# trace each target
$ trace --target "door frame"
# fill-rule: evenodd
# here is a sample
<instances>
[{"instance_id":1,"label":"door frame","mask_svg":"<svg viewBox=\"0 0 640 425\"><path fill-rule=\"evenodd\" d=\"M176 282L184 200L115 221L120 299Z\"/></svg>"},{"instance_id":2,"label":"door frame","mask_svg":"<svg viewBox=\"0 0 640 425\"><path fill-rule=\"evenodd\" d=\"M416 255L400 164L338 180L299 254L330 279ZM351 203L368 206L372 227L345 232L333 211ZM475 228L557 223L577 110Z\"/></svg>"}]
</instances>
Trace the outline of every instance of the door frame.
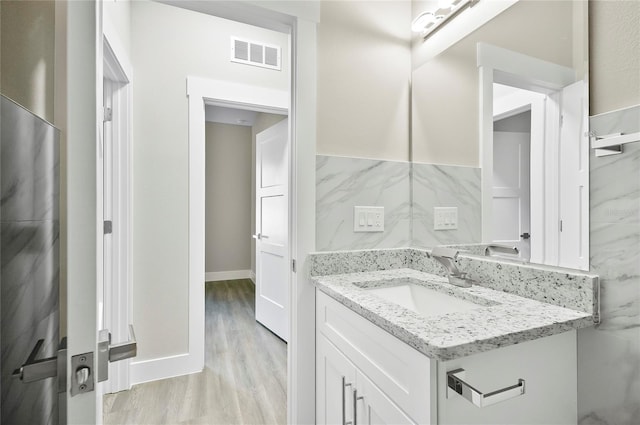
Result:
<instances>
[{"instance_id":1,"label":"door frame","mask_svg":"<svg viewBox=\"0 0 640 425\"><path fill-rule=\"evenodd\" d=\"M132 191L131 186L132 166L132 101L131 97L132 89L131 66L115 34L109 34L105 25L103 51L104 67L103 78L111 81L113 85L118 85L117 90L112 93L113 108L116 112L112 118L112 133L116 142L114 146L113 169L112 181L117 182L112 192L114 193L112 218L118 231L113 233L113 249L115 253L112 259L113 285L105 288L105 308L104 312L105 326L110 332L114 343L129 340L129 326L132 322L132 232ZM130 359L109 364L109 380L102 385L103 393L111 393L130 389Z\"/></svg>"},{"instance_id":2,"label":"door frame","mask_svg":"<svg viewBox=\"0 0 640 425\"><path fill-rule=\"evenodd\" d=\"M184 364L188 369L183 373L195 373L204 369L205 345L205 311L204 307L205 257L205 145L206 141L205 132L205 105L212 105L273 112L277 111L289 113L289 105L290 97L288 92L260 87L190 76L187 80L186 94L188 98L188 114L189 136L188 146L189 176L189 191L188 195L189 211L189 343ZM287 168L291 169L291 160Z\"/></svg>"},{"instance_id":3,"label":"door frame","mask_svg":"<svg viewBox=\"0 0 640 425\"><path fill-rule=\"evenodd\" d=\"M228 2L179 2L168 0L162 2L233 20L290 34L291 58L291 81L289 93L289 114L291 138L290 197L290 248L297 270L290 275L290 338L287 348L287 423L315 423L315 288L308 275L307 255L315 250L316 225L315 196L317 81L317 24L320 20L320 2L316 0L301 2L269 2L258 5L248 1L234 3Z\"/></svg>"},{"instance_id":4,"label":"door frame","mask_svg":"<svg viewBox=\"0 0 640 425\"><path fill-rule=\"evenodd\" d=\"M71 356L97 351L96 280L101 278L101 242L102 224L98 225L97 150L101 125L98 121L102 100L102 1L92 2L56 2L56 16L61 18L59 29L66 44L60 53L64 63L59 67L65 79L59 104L61 128L66 131L66 159L67 287L67 333L69 338L67 366L67 378L70 382L73 372L70 366ZM222 16L237 21L266 27L286 25L290 30L292 50L291 100L292 158L292 194L296 199L292 206L291 222L295 234L291 247L299 272L292 275L291 310L291 340L288 347L287 423L313 423L315 419L315 288L307 275L307 254L315 250L315 168L317 89L317 26L320 16L320 2L313 0L308 2L270 2L262 7L251 2L193 2L194 6L242 6ZM95 391L72 397L67 393L68 423L102 423L101 396Z\"/></svg>"},{"instance_id":5,"label":"door frame","mask_svg":"<svg viewBox=\"0 0 640 425\"><path fill-rule=\"evenodd\" d=\"M514 87L546 94L551 94L574 82L576 78L575 71L569 68L485 43L478 43L477 50L477 64L479 71L479 130L480 140L479 163L481 167L482 219L482 242L490 243L492 220L493 155L493 129L494 113L493 84L498 83Z\"/></svg>"}]
</instances>

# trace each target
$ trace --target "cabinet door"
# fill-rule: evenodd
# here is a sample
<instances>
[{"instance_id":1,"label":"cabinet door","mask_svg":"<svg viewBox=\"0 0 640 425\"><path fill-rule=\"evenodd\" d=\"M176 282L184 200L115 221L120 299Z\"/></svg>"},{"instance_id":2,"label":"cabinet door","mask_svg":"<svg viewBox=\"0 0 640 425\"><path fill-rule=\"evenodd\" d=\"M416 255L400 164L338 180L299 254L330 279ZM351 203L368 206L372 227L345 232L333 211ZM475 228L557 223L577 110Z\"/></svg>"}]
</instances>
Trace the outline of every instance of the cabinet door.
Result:
<instances>
[{"instance_id":1,"label":"cabinet door","mask_svg":"<svg viewBox=\"0 0 640 425\"><path fill-rule=\"evenodd\" d=\"M356 390L352 396L352 401L356 409L355 425L367 424L370 425L394 425L415 424L412 420L394 403L374 384L363 374L358 371L357 376L357 385Z\"/></svg>"},{"instance_id":2,"label":"cabinet door","mask_svg":"<svg viewBox=\"0 0 640 425\"><path fill-rule=\"evenodd\" d=\"M316 346L316 424L340 424L353 423L353 390L355 385L356 373L355 366L323 335L318 333Z\"/></svg>"}]
</instances>

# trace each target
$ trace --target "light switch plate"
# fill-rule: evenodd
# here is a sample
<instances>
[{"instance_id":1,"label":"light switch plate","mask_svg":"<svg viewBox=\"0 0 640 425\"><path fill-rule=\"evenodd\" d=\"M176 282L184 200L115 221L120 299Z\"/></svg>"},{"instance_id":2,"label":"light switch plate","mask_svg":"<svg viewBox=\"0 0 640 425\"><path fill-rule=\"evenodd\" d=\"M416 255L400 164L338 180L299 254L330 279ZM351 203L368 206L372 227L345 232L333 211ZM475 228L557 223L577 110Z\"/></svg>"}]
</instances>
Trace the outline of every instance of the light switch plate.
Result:
<instances>
[{"instance_id":1,"label":"light switch plate","mask_svg":"<svg viewBox=\"0 0 640 425\"><path fill-rule=\"evenodd\" d=\"M360 206L354 206L354 232L384 232L384 207Z\"/></svg>"},{"instance_id":2,"label":"light switch plate","mask_svg":"<svg viewBox=\"0 0 640 425\"><path fill-rule=\"evenodd\" d=\"M458 228L458 207L434 207L434 230L453 230Z\"/></svg>"}]
</instances>

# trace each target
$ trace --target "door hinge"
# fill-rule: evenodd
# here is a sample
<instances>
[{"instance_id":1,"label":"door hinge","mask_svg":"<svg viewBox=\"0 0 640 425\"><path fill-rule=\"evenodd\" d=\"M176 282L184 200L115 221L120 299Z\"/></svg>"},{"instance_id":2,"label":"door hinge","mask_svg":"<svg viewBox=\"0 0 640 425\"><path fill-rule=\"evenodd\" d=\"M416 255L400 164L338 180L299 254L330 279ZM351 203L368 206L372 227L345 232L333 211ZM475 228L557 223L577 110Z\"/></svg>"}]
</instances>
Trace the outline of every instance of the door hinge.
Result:
<instances>
[{"instance_id":1,"label":"door hinge","mask_svg":"<svg viewBox=\"0 0 640 425\"><path fill-rule=\"evenodd\" d=\"M113 118L113 112L112 108L108 107L104 107L103 118L103 122L111 122Z\"/></svg>"},{"instance_id":2,"label":"door hinge","mask_svg":"<svg viewBox=\"0 0 640 425\"><path fill-rule=\"evenodd\" d=\"M113 230L113 224L111 220L106 220L108 221L104 221L103 227L104 233L105 234L111 234Z\"/></svg>"},{"instance_id":3,"label":"door hinge","mask_svg":"<svg viewBox=\"0 0 640 425\"><path fill-rule=\"evenodd\" d=\"M562 115L560 115L560 127L563 127L564 121L564 116Z\"/></svg>"},{"instance_id":4,"label":"door hinge","mask_svg":"<svg viewBox=\"0 0 640 425\"><path fill-rule=\"evenodd\" d=\"M563 220L560 220L559 227L559 231L562 232L563 230Z\"/></svg>"},{"instance_id":5,"label":"door hinge","mask_svg":"<svg viewBox=\"0 0 640 425\"><path fill-rule=\"evenodd\" d=\"M296 260L294 259L292 259L292 270L295 274L296 270Z\"/></svg>"}]
</instances>

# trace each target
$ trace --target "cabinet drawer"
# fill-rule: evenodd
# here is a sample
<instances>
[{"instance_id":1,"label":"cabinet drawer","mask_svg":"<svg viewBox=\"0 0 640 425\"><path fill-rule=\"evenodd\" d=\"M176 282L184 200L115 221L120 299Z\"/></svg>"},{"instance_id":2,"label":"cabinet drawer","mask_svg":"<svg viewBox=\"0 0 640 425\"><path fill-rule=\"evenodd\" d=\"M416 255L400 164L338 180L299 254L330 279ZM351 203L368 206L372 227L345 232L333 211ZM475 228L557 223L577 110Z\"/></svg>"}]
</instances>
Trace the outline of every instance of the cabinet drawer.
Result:
<instances>
[{"instance_id":1,"label":"cabinet drawer","mask_svg":"<svg viewBox=\"0 0 640 425\"><path fill-rule=\"evenodd\" d=\"M435 375L435 362L320 291L317 291L316 326L318 331L333 343L379 388L414 420L419 423L435 423L435 390L431 391L431 377Z\"/></svg>"}]
</instances>

